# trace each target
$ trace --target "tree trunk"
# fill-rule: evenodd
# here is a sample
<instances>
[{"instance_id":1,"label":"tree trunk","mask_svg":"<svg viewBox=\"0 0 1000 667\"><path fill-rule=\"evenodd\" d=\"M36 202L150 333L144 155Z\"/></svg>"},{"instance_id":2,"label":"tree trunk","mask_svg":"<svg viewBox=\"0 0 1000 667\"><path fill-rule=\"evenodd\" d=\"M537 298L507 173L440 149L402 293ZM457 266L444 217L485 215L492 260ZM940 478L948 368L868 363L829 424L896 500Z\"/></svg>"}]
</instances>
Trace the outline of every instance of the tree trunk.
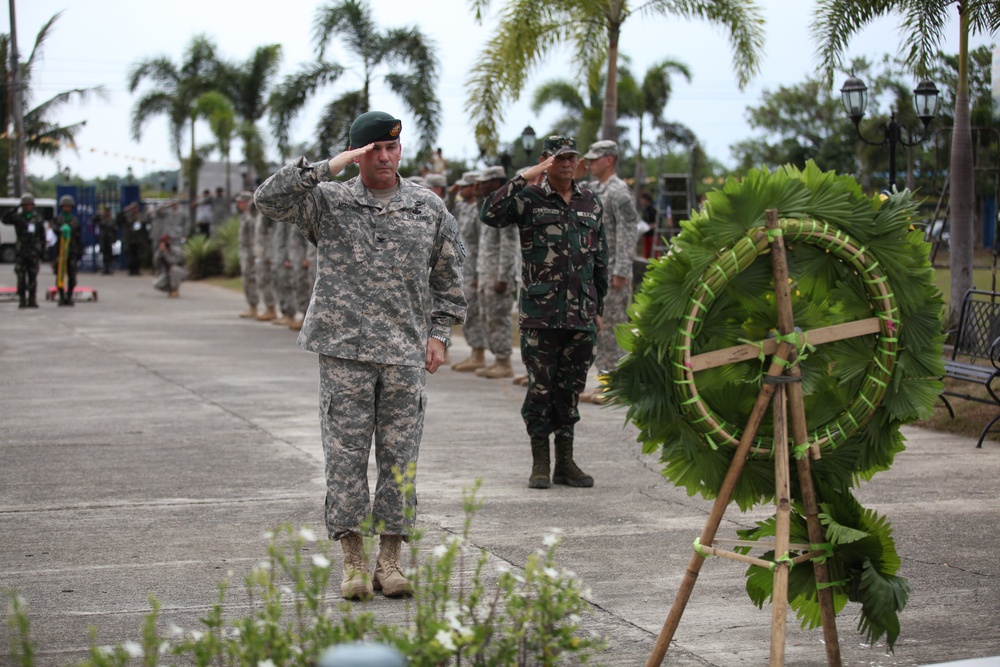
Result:
<instances>
[{"instance_id":1,"label":"tree trunk","mask_svg":"<svg viewBox=\"0 0 1000 667\"><path fill-rule=\"evenodd\" d=\"M973 213L974 197L972 146L969 101L968 48L969 25L968 8L962 8L960 15L959 72L956 99L949 174L950 182L950 207L951 215L950 258L951 270L950 301L948 315L949 324L957 323L964 294L973 284L974 217Z\"/></svg>"},{"instance_id":2,"label":"tree trunk","mask_svg":"<svg viewBox=\"0 0 1000 667\"><path fill-rule=\"evenodd\" d=\"M601 139L617 141L617 66L620 24L609 20L608 29L608 37L609 41L607 59L608 59L601 130Z\"/></svg>"},{"instance_id":3,"label":"tree trunk","mask_svg":"<svg viewBox=\"0 0 1000 667\"><path fill-rule=\"evenodd\" d=\"M191 122L191 135L189 166L189 180L188 184L189 206L189 213L188 230L189 232L195 228L197 191L198 184L197 182L198 170L195 140L195 119L192 115Z\"/></svg>"},{"instance_id":4,"label":"tree trunk","mask_svg":"<svg viewBox=\"0 0 1000 667\"><path fill-rule=\"evenodd\" d=\"M639 117L638 134L638 145L634 175L633 196L637 203L639 194L644 186L644 182L645 176L644 171L643 152L643 116L641 113Z\"/></svg>"}]
</instances>

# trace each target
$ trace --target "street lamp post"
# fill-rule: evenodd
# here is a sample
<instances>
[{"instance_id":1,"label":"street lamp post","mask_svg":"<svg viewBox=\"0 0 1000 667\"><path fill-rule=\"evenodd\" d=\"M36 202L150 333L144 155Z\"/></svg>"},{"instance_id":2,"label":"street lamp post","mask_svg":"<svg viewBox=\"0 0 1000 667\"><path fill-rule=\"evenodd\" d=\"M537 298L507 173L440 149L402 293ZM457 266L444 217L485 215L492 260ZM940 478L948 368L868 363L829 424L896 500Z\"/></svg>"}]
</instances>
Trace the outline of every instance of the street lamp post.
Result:
<instances>
[{"instance_id":1,"label":"street lamp post","mask_svg":"<svg viewBox=\"0 0 1000 667\"><path fill-rule=\"evenodd\" d=\"M536 134L532 127L529 125L523 129L521 136L521 144L529 160L529 162L536 144Z\"/></svg>"},{"instance_id":2,"label":"street lamp post","mask_svg":"<svg viewBox=\"0 0 1000 667\"><path fill-rule=\"evenodd\" d=\"M883 138L875 143L865 138L861 132L859 124L864 114L867 103L867 87L858 77L850 76L841 89L842 101L846 112L854 124L858 135L864 143L874 146L889 145L889 182L891 191L896 191L896 145L901 144L907 147L913 147L923 142L927 137L930 123L935 116L938 104L938 90L932 81L922 80L914 90L914 104L917 114L923 125L923 130L919 138L914 139L913 134L908 131L909 141L902 139L902 127L896 122L895 113L891 111L889 122L882 126Z\"/></svg>"}]
</instances>

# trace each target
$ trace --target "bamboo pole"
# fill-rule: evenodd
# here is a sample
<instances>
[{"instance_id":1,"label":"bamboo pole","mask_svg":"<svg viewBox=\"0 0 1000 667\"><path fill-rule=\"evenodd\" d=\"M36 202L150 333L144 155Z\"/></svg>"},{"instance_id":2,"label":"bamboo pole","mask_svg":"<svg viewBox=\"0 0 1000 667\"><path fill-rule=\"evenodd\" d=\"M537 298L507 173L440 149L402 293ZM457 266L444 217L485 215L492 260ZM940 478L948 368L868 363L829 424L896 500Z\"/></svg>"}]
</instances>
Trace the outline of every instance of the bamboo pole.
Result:
<instances>
[{"instance_id":1,"label":"bamboo pole","mask_svg":"<svg viewBox=\"0 0 1000 667\"><path fill-rule=\"evenodd\" d=\"M775 384L764 384L750 414L747 425L740 440L700 538L700 544L711 545L730 501L761 422L776 388ZM661 665L692 591L705 558L696 552L689 563L674 602L645 667L657 667ZM782 342L775 354L767 373L770 376L780 376L784 368L783 364L794 351L791 345Z\"/></svg>"},{"instance_id":2,"label":"bamboo pole","mask_svg":"<svg viewBox=\"0 0 1000 667\"><path fill-rule=\"evenodd\" d=\"M776 515L773 580L771 638L770 650L770 667L783 667L784 660L788 597L789 564L779 559L788 557L789 553L791 510L786 386L780 385L772 398L774 442L773 446L775 471L776 505Z\"/></svg>"}]
</instances>

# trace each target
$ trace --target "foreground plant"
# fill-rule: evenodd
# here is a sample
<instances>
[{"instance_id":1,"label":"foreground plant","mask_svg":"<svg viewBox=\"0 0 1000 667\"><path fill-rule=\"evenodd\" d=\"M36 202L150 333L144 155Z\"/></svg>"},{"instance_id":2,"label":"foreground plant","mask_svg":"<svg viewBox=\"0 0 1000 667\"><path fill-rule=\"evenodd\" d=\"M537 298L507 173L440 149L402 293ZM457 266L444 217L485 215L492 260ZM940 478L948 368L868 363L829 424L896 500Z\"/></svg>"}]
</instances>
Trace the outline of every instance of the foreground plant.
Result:
<instances>
[{"instance_id":1,"label":"foreground plant","mask_svg":"<svg viewBox=\"0 0 1000 667\"><path fill-rule=\"evenodd\" d=\"M121 667L132 664L154 667L174 655L197 667L312 667L327 647L346 642L377 641L397 648L413 667L449 665L506 666L548 665L587 663L603 643L580 629L581 615L589 611L580 582L573 573L559 568L554 558L560 539L554 534L546 537L542 547L530 556L522 570L501 566L495 581L491 581L489 553L471 548L468 537L474 515L481 507L478 482L462 496L466 519L461 533L447 536L408 573L414 586L414 597L406 602L405 624L379 623L370 605L340 602L339 579L329 557L327 541L318 541L313 530L285 525L268 535L267 558L258 563L244 578L252 612L240 618L226 611L226 599L232 573L218 584L218 599L196 629L186 630L172 625L164 636L158 629L160 603L154 596L139 639L114 646L100 646L93 631L89 658L76 667ZM18 667L33 667L36 648L30 637L30 626L25 601L11 591L9 613L12 664ZM411 538L411 555L416 563L420 533ZM471 576L464 574L468 560L476 559Z\"/></svg>"}]
</instances>

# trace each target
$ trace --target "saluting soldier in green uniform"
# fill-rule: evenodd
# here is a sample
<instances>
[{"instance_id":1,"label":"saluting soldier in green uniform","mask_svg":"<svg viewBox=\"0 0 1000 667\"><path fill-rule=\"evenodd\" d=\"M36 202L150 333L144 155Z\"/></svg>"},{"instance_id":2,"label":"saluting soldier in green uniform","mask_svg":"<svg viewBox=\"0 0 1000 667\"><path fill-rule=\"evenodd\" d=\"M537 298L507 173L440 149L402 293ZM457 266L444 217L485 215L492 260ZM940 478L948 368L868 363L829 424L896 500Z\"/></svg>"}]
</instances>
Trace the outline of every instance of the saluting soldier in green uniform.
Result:
<instances>
[{"instance_id":1,"label":"saluting soldier in green uniform","mask_svg":"<svg viewBox=\"0 0 1000 667\"><path fill-rule=\"evenodd\" d=\"M7 212L3 217L2 222L15 227L15 271L17 278L17 291L19 302L19 308L37 308L37 274L46 245L45 238L45 223L35 209L35 201L32 194L26 193L20 197L20 207Z\"/></svg>"}]
</instances>

